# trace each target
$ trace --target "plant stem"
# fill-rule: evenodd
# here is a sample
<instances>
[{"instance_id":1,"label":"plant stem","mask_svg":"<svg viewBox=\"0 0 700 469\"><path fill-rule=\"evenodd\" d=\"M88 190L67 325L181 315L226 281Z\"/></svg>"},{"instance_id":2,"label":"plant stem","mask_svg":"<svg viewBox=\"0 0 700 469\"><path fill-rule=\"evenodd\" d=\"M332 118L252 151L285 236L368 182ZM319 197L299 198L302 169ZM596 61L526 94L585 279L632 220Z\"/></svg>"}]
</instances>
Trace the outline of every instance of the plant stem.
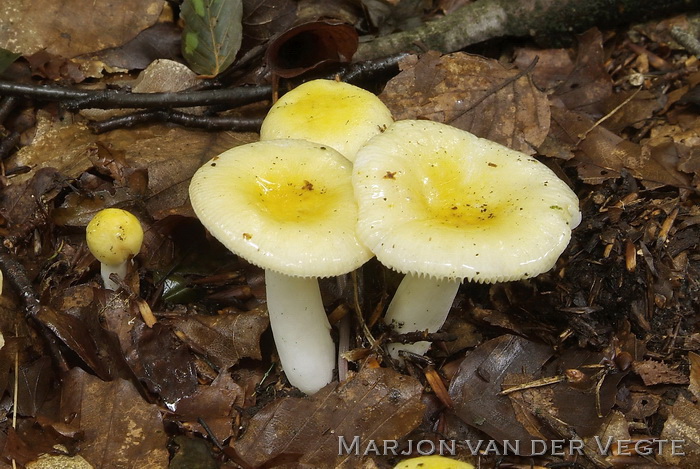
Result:
<instances>
[{"instance_id":1,"label":"plant stem","mask_svg":"<svg viewBox=\"0 0 700 469\"><path fill-rule=\"evenodd\" d=\"M387 311L385 322L390 325L399 333L403 333L419 331L437 332L444 324L460 285L460 280L448 279L438 279L407 274L401 282ZM413 344L403 344L393 343L388 346L389 352L393 358L398 359L400 350L408 351L420 355L426 354L431 342L421 341Z\"/></svg>"},{"instance_id":2,"label":"plant stem","mask_svg":"<svg viewBox=\"0 0 700 469\"><path fill-rule=\"evenodd\" d=\"M317 279L313 277L307 278L293 277L266 270L265 275L269 318L278 354L283 368L290 383L307 394L313 394L332 381L335 364L335 346L330 334L330 326L323 305Z\"/></svg>"}]
</instances>

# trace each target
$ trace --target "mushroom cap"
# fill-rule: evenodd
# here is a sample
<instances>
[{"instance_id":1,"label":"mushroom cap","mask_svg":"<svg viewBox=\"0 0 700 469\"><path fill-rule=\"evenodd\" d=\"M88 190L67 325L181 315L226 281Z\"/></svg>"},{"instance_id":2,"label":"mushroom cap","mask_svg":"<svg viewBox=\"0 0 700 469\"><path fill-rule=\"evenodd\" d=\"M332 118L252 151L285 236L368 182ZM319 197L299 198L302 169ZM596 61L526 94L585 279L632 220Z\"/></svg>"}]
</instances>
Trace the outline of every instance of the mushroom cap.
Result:
<instances>
[{"instance_id":1,"label":"mushroom cap","mask_svg":"<svg viewBox=\"0 0 700 469\"><path fill-rule=\"evenodd\" d=\"M138 254L142 245L144 233L139 220L130 212L116 208L108 208L100 211L91 219L86 228L86 240L89 250L101 263L112 266L120 265L130 258Z\"/></svg>"},{"instance_id":2,"label":"mushroom cap","mask_svg":"<svg viewBox=\"0 0 700 469\"><path fill-rule=\"evenodd\" d=\"M215 157L199 169L192 178L189 189L190 199L195 213L210 233L230 250L258 266L287 275L303 277L325 277L343 274L355 269L368 260L372 255L356 236L357 205L354 199L351 181L351 163L333 148L302 140L268 140L235 147Z\"/></svg>"},{"instance_id":3,"label":"mushroom cap","mask_svg":"<svg viewBox=\"0 0 700 469\"><path fill-rule=\"evenodd\" d=\"M569 242L572 230L581 220L577 198L573 191L545 165L526 155L456 128L435 122L406 120L396 122L383 133L373 138L359 151L354 165L353 182L359 207L358 235L383 264L400 272L443 278L465 279L488 283L514 280L537 275L550 269Z\"/></svg>"},{"instance_id":4,"label":"mushroom cap","mask_svg":"<svg viewBox=\"0 0 700 469\"><path fill-rule=\"evenodd\" d=\"M430 455L428 456L421 456L408 459L397 464L393 469L474 469L474 465L438 455Z\"/></svg>"},{"instance_id":5,"label":"mushroom cap","mask_svg":"<svg viewBox=\"0 0 700 469\"><path fill-rule=\"evenodd\" d=\"M361 88L347 83L321 79L317 79L304 83L284 95L273 105L262 123L260 134L261 140L290 138L295 139L303 139L332 147L353 162L358 149L368 140L393 122L391 112L377 96Z\"/></svg>"}]
</instances>

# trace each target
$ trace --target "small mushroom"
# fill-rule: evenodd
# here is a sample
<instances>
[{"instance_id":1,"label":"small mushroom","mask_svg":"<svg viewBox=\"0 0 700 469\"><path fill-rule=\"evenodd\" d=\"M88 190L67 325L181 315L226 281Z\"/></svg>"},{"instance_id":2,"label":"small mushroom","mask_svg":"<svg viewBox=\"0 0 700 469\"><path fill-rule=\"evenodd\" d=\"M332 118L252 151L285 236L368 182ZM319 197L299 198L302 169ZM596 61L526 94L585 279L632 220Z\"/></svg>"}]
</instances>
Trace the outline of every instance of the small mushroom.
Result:
<instances>
[{"instance_id":1,"label":"small mushroom","mask_svg":"<svg viewBox=\"0 0 700 469\"><path fill-rule=\"evenodd\" d=\"M358 150L369 138L379 133L393 122L391 112L377 96L361 88L347 83L322 79L318 79L304 83L282 96L272 107L263 121L260 132L261 140L280 139L302 139L330 146L342 154L352 162Z\"/></svg>"},{"instance_id":2,"label":"small mushroom","mask_svg":"<svg viewBox=\"0 0 700 469\"><path fill-rule=\"evenodd\" d=\"M384 265L406 274L388 308L386 319L399 332L424 331L435 332L443 325L462 280L490 283L509 281L532 277L551 269L570 240L571 231L581 220L577 198L571 189L546 166L532 157L450 126L433 121L398 121L381 134L371 139L358 153L354 166L353 181L359 208L358 236ZM419 354L427 352L430 343L423 341L410 345L391 344L389 348L393 357L398 357L400 349Z\"/></svg>"},{"instance_id":3,"label":"small mushroom","mask_svg":"<svg viewBox=\"0 0 700 469\"><path fill-rule=\"evenodd\" d=\"M427 456L421 456L408 459L397 464L393 469L474 469L473 465L465 462L438 455L429 455Z\"/></svg>"},{"instance_id":4,"label":"small mushroom","mask_svg":"<svg viewBox=\"0 0 700 469\"><path fill-rule=\"evenodd\" d=\"M98 212L87 225L86 234L86 239L89 250L101 264L101 274L105 289L118 290L118 284L109 277L115 273L119 279L124 279L127 272L127 266L130 259L138 254L141 248L144 234L139 220L132 214L125 210L114 208L107 208Z\"/></svg>"},{"instance_id":5,"label":"small mushroom","mask_svg":"<svg viewBox=\"0 0 700 469\"><path fill-rule=\"evenodd\" d=\"M330 334L330 327L321 299L317 278L340 275L356 269L373 255L356 238L357 207L353 196L350 162L330 147L301 140L269 140L235 147L214 158L199 169L193 177L189 189L191 202L197 216L210 233L232 252L265 269L268 312L275 342L282 366L290 383L310 395L332 381L335 364L335 347Z\"/></svg>"}]
</instances>

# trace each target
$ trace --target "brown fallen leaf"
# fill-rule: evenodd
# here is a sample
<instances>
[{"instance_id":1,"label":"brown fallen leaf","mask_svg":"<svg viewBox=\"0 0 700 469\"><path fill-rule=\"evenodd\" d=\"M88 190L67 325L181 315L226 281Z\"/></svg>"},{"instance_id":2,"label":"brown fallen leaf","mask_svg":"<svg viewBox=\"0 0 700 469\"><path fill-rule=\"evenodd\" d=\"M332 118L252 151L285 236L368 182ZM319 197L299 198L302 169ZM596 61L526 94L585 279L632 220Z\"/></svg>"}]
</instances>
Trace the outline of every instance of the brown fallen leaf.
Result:
<instances>
[{"instance_id":1,"label":"brown fallen leaf","mask_svg":"<svg viewBox=\"0 0 700 469\"><path fill-rule=\"evenodd\" d=\"M204 435L208 433L202 426L200 420L205 422L209 429L219 441L224 441L234 434L236 412L233 407L242 408L245 403L245 390L232 380L231 373L225 372L220 374L210 385L202 385L198 387L195 393L178 401L173 409L176 414L169 418L177 421L190 430Z\"/></svg>"},{"instance_id":2,"label":"brown fallen leaf","mask_svg":"<svg viewBox=\"0 0 700 469\"><path fill-rule=\"evenodd\" d=\"M697 404L693 404L681 395L671 409L671 413L665 423L661 435L661 439L676 441L675 450L670 441L663 447L659 457L662 462L676 466L682 469L694 469L700 466L700 408Z\"/></svg>"},{"instance_id":3,"label":"brown fallen leaf","mask_svg":"<svg viewBox=\"0 0 700 469\"><path fill-rule=\"evenodd\" d=\"M328 385L316 394L306 398L283 398L277 400L254 416L242 438L231 444L241 460L252 467L260 467L272 461L296 463L295 467L306 467L318 469L342 468L353 469L361 465L362 453L370 440L378 442L398 439L406 435L418 426L423 416L424 406L421 401L422 387L415 379L385 368L365 368L347 382ZM359 455L340 449L351 447L357 436Z\"/></svg>"},{"instance_id":4,"label":"brown fallen leaf","mask_svg":"<svg viewBox=\"0 0 700 469\"><path fill-rule=\"evenodd\" d=\"M151 216L159 220L170 214L194 215L188 203L188 187L191 176L206 161L229 148L257 140L259 136L254 133L207 132L160 125L155 125L137 129L122 129L95 136L84 124L61 124L45 116L39 120L37 135L31 145L22 148L9 159L5 166L29 166L35 171L12 178L12 185L19 184L31 178L35 172L42 168L55 168L59 174L68 178L77 178L96 163L90 158L105 151L123 155L127 164L135 168L147 168L148 187L146 197L146 206Z\"/></svg>"},{"instance_id":5,"label":"brown fallen leaf","mask_svg":"<svg viewBox=\"0 0 700 469\"><path fill-rule=\"evenodd\" d=\"M599 184L609 179L620 177L621 171L626 171L636 178L644 180L646 184L654 186L667 185L686 187L690 184L690 177L677 169L682 156L669 147L636 144L613 133L581 113L570 111L559 106L552 106L552 131L547 140L545 148L541 148L543 154L568 159L575 158L577 170L581 179L588 184Z\"/></svg>"},{"instance_id":6,"label":"brown fallen leaf","mask_svg":"<svg viewBox=\"0 0 700 469\"><path fill-rule=\"evenodd\" d=\"M652 360L645 360L643 361L634 361L632 367L633 371L641 377L645 385L650 386L660 384L688 384L689 381L687 376L675 369L670 368L666 363Z\"/></svg>"},{"instance_id":7,"label":"brown fallen leaf","mask_svg":"<svg viewBox=\"0 0 700 469\"><path fill-rule=\"evenodd\" d=\"M468 354L461 364L449 387L450 396L454 404L454 412L464 422L482 431L495 440L502 442L503 440L520 441L522 449L532 448L532 441L542 439L543 435L534 435L529 432L539 426L534 424L528 428L521 423L510 398L499 394L503 389L503 381L508 375L525 374L532 376L539 372L546 361L551 357L553 350L548 346L531 342L521 337L510 335L504 335L484 343Z\"/></svg>"},{"instance_id":8,"label":"brown fallen leaf","mask_svg":"<svg viewBox=\"0 0 700 469\"><path fill-rule=\"evenodd\" d=\"M163 468L168 466L167 436L164 430L160 410L156 405L146 403L130 382L119 379L107 383L79 369L75 368L68 373L63 383L61 401L61 411L64 421L70 422L84 433L84 440L79 454L95 467L110 468L141 468L146 467Z\"/></svg>"},{"instance_id":9,"label":"brown fallen leaf","mask_svg":"<svg viewBox=\"0 0 700 469\"><path fill-rule=\"evenodd\" d=\"M604 102L612 93L612 80L605 66L605 53L603 49L603 40L601 32L595 27L578 36L578 44L575 64L567 78L555 89L554 96L565 105L567 109L595 116L601 116L604 108Z\"/></svg>"},{"instance_id":10,"label":"brown fallen leaf","mask_svg":"<svg viewBox=\"0 0 700 469\"><path fill-rule=\"evenodd\" d=\"M690 363L690 377L689 390L696 398L700 399L700 355L691 351L688 356Z\"/></svg>"},{"instance_id":11,"label":"brown fallen leaf","mask_svg":"<svg viewBox=\"0 0 700 469\"><path fill-rule=\"evenodd\" d=\"M164 5L164 0L124 0L117 9L110 0L94 0L87 6L82 0L57 0L49 2L42 0L19 0L0 2L0 47L27 55L45 49L52 54L68 58L87 53L121 45L132 39L140 32L156 22Z\"/></svg>"},{"instance_id":12,"label":"brown fallen leaf","mask_svg":"<svg viewBox=\"0 0 700 469\"><path fill-rule=\"evenodd\" d=\"M519 70L506 68L498 61L464 53L458 53L441 56L438 52L427 52L419 57L409 56L401 62L402 72L388 82L380 97L390 109L396 119L425 119L446 123L528 154L533 154L535 150L544 140L549 130L550 120L549 102L546 95L534 86L527 76L520 76Z\"/></svg>"},{"instance_id":13,"label":"brown fallen leaf","mask_svg":"<svg viewBox=\"0 0 700 469\"><path fill-rule=\"evenodd\" d=\"M260 342L260 336L267 329L269 322L266 312L260 309L255 309L247 312L235 313L225 313L214 316L198 315L192 315L179 319L167 319L163 321L177 331L182 339L195 351L207 357L219 370L224 370L234 365L242 358L248 358L261 359Z\"/></svg>"}]
</instances>

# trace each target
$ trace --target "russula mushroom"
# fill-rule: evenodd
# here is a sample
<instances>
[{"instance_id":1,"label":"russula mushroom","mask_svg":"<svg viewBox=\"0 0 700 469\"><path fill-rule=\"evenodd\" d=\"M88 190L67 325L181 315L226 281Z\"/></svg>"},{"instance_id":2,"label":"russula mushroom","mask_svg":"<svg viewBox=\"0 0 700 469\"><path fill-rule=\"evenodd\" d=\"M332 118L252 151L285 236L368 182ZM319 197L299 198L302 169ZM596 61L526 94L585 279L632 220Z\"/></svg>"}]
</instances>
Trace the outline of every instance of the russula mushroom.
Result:
<instances>
[{"instance_id":1,"label":"russula mushroom","mask_svg":"<svg viewBox=\"0 0 700 469\"><path fill-rule=\"evenodd\" d=\"M128 211L116 208L107 208L98 212L87 225L86 234L86 239L89 250L101 264L101 274L105 289L118 290L118 284L109 277L115 273L120 279L124 279L127 272L127 266L130 259L138 254L141 248L144 234L139 220Z\"/></svg>"},{"instance_id":2,"label":"russula mushroom","mask_svg":"<svg viewBox=\"0 0 700 469\"><path fill-rule=\"evenodd\" d=\"M368 91L350 84L331 80L318 79L304 83L282 96L271 108L263 121L260 132L261 140L280 139L302 139L330 146L342 154L352 162L358 150L369 138L379 133L393 122L391 112L377 96Z\"/></svg>"},{"instance_id":3,"label":"russula mushroom","mask_svg":"<svg viewBox=\"0 0 700 469\"><path fill-rule=\"evenodd\" d=\"M385 320L401 333L416 331L436 332L445 321L461 281L495 283L532 277L551 269L570 240L571 231L580 221L578 199L571 189L546 166L527 155L453 127L435 122L406 120L398 121L381 134L374 137L359 151L354 165L353 183L359 208L358 236L384 265L405 274L388 308ZM419 354L427 352L430 343L424 341L409 345L389 344L391 355L397 359L400 349Z\"/></svg>"},{"instance_id":4,"label":"russula mushroom","mask_svg":"<svg viewBox=\"0 0 700 469\"><path fill-rule=\"evenodd\" d=\"M290 383L310 395L332 381L335 364L335 348L330 332L330 327L321 299L317 278L340 275L358 268L373 255L356 238L357 209L351 183L351 163L330 147L302 140L268 140L235 147L214 158L199 169L192 178L189 190L191 203L197 216L210 233L232 252L265 269L267 303L271 326L280 361Z\"/></svg>"},{"instance_id":5,"label":"russula mushroom","mask_svg":"<svg viewBox=\"0 0 700 469\"><path fill-rule=\"evenodd\" d=\"M393 469L474 469L474 466L471 464L439 455L429 455L427 456L421 456L408 459L397 464Z\"/></svg>"}]
</instances>

